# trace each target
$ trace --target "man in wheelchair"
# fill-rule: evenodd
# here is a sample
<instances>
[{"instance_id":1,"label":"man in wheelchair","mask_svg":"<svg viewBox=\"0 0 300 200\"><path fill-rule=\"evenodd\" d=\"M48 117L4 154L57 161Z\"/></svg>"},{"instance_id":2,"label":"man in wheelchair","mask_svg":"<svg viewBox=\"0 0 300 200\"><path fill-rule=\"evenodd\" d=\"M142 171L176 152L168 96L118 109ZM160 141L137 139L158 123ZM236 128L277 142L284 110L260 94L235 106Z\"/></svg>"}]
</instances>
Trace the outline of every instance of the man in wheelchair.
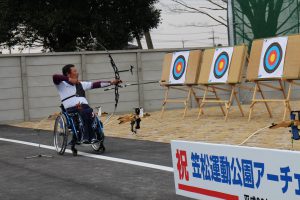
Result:
<instances>
[{"instance_id":1,"label":"man in wheelchair","mask_svg":"<svg viewBox=\"0 0 300 200\"><path fill-rule=\"evenodd\" d=\"M78 113L83 121L84 130L82 134L78 139L74 133L73 137L70 143L72 152L76 151L75 146L76 143L91 144L98 143L100 137L99 132L95 132L93 128L94 117L93 109L89 106L85 95L85 91L87 90L106 87L111 85L115 85L121 82L121 80L103 81L90 82L88 81L79 81L78 78L79 75L76 68L74 64L67 64L62 69L62 75L57 74L53 75L53 81L58 91L62 104L62 109L64 109L69 113Z\"/></svg>"}]
</instances>

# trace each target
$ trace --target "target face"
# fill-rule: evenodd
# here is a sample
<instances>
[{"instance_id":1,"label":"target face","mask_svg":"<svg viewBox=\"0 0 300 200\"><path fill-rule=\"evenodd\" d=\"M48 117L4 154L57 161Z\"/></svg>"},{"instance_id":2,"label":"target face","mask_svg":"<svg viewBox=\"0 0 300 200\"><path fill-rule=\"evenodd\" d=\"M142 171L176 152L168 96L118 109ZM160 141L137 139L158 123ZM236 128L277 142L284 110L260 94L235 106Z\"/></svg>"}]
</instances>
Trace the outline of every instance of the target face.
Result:
<instances>
[{"instance_id":1,"label":"target face","mask_svg":"<svg viewBox=\"0 0 300 200\"><path fill-rule=\"evenodd\" d=\"M282 49L279 43L275 42L271 44L266 51L264 57L264 63L263 63L265 71L269 73L273 73L279 66L282 60Z\"/></svg>"},{"instance_id":2,"label":"target face","mask_svg":"<svg viewBox=\"0 0 300 200\"><path fill-rule=\"evenodd\" d=\"M173 69L173 76L175 80L179 80L183 75L185 71L186 64L186 60L185 60L184 56L181 55L177 57L174 62Z\"/></svg>"},{"instance_id":3,"label":"target face","mask_svg":"<svg viewBox=\"0 0 300 200\"><path fill-rule=\"evenodd\" d=\"M222 48L219 48L215 49L214 55L211 66L210 71L210 75L208 81L210 83L224 83L227 81L228 73L230 65L231 59L233 52L234 47L226 47Z\"/></svg>"},{"instance_id":4,"label":"target face","mask_svg":"<svg viewBox=\"0 0 300 200\"><path fill-rule=\"evenodd\" d=\"M214 65L214 76L219 79L220 78L224 76L228 68L229 58L228 53L226 52L222 52L217 58Z\"/></svg>"},{"instance_id":5,"label":"target face","mask_svg":"<svg viewBox=\"0 0 300 200\"><path fill-rule=\"evenodd\" d=\"M258 74L258 78L278 78L283 76L283 69L285 53L288 37L277 37L279 38L275 38L265 39L264 41L262 50L261 54L260 63Z\"/></svg>"},{"instance_id":6,"label":"target face","mask_svg":"<svg viewBox=\"0 0 300 200\"><path fill-rule=\"evenodd\" d=\"M170 65L170 70L169 83L172 84L183 84L185 83L185 79L188 62L189 56L189 51L184 51L180 52L174 52L172 58L171 67Z\"/></svg>"}]
</instances>

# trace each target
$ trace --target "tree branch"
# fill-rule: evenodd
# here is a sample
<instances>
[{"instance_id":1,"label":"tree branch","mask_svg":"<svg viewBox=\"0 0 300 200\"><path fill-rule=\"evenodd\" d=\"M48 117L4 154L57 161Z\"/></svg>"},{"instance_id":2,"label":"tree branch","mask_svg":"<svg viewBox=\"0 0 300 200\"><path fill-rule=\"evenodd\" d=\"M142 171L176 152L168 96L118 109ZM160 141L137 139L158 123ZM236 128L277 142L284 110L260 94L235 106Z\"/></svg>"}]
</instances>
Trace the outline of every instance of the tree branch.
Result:
<instances>
[{"instance_id":1,"label":"tree branch","mask_svg":"<svg viewBox=\"0 0 300 200\"><path fill-rule=\"evenodd\" d=\"M178 0L171 0L174 2L184 7L185 8L192 10L188 12L191 12L200 13L205 15L217 22L225 26L226 28L227 26L226 22L222 22L222 21L218 19L206 12L190 6L185 3L185 2ZM185 10L183 11L187 11L189 10ZM178 8L177 10L179 10Z\"/></svg>"},{"instance_id":2,"label":"tree branch","mask_svg":"<svg viewBox=\"0 0 300 200\"><path fill-rule=\"evenodd\" d=\"M292 0L287 6L281 9L280 14L282 12L291 6L295 1L296 0Z\"/></svg>"},{"instance_id":3,"label":"tree branch","mask_svg":"<svg viewBox=\"0 0 300 200\"><path fill-rule=\"evenodd\" d=\"M253 40L249 38L247 34L243 34L237 31L236 30L236 34L238 34L241 38L245 39L250 42Z\"/></svg>"},{"instance_id":4,"label":"tree branch","mask_svg":"<svg viewBox=\"0 0 300 200\"><path fill-rule=\"evenodd\" d=\"M207 1L216 6L224 10L227 10L227 8L220 5L216 3L211 0L207 0Z\"/></svg>"},{"instance_id":5,"label":"tree branch","mask_svg":"<svg viewBox=\"0 0 300 200\"><path fill-rule=\"evenodd\" d=\"M280 32L275 33L278 35L284 34L288 31L292 30L294 28L299 26L300 25L298 22L295 26L294 24L293 26L286 29Z\"/></svg>"},{"instance_id":6,"label":"tree branch","mask_svg":"<svg viewBox=\"0 0 300 200\"><path fill-rule=\"evenodd\" d=\"M217 16L220 18L224 20L224 21L228 21L226 19L221 16Z\"/></svg>"},{"instance_id":7,"label":"tree branch","mask_svg":"<svg viewBox=\"0 0 300 200\"><path fill-rule=\"evenodd\" d=\"M215 8L203 7L199 6L201 7L197 7L201 9L205 9L217 11L225 10L222 8Z\"/></svg>"},{"instance_id":8,"label":"tree branch","mask_svg":"<svg viewBox=\"0 0 300 200\"><path fill-rule=\"evenodd\" d=\"M290 14L281 24L281 26L280 24L277 28L277 30L281 30L279 29L282 28L282 27L292 16L295 12L297 9L298 11L298 5Z\"/></svg>"},{"instance_id":9,"label":"tree branch","mask_svg":"<svg viewBox=\"0 0 300 200\"><path fill-rule=\"evenodd\" d=\"M239 4L241 9L245 15L248 19L251 25L251 27L253 27L254 21L254 13L249 8L253 7L253 4L256 3L252 0L247 1L243 0L237 0L237 1Z\"/></svg>"},{"instance_id":10,"label":"tree branch","mask_svg":"<svg viewBox=\"0 0 300 200\"><path fill-rule=\"evenodd\" d=\"M242 21L244 22L243 25L245 25L247 28L252 29L252 28L249 24L245 23L244 19L241 18L241 16L237 15L234 16L237 17Z\"/></svg>"}]
</instances>

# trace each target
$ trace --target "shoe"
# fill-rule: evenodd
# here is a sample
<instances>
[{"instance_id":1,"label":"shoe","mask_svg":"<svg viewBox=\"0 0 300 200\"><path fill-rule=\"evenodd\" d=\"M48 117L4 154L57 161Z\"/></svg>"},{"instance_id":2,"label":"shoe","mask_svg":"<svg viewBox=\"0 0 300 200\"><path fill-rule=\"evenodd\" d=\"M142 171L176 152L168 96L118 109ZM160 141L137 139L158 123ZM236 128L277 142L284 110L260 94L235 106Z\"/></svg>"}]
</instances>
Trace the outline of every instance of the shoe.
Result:
<instances>
[{"instance_id":1,"label":"shoe","mask_svg":"<svg viewBox=\"0 0 300 200\"><path fill-rule=\"evenodd\" d=\"M91 144L94 144L99 142L99 140L94 138L94 139L91 140Z\"/></svg>"},{"instance_id":2,"label":"shoe","mask_svg":"<svg viewBox=\"0 0 300 200\"><path fill-rule=\"evenodd\" d=\"M73 156L77 156L78 151L77 150L75 147L71 147L71 149Z\"/></svg>"},{"instance_id":3,"label":"shoe","mask_svg":"<svg viewBox=\"0 0 300 200\"><path fill-rule=\"evenodd\" d=\"M83 139L81 143L84 144L90 144L89 140L85 139L84 140Z\"/></svg>"}]
</instances>

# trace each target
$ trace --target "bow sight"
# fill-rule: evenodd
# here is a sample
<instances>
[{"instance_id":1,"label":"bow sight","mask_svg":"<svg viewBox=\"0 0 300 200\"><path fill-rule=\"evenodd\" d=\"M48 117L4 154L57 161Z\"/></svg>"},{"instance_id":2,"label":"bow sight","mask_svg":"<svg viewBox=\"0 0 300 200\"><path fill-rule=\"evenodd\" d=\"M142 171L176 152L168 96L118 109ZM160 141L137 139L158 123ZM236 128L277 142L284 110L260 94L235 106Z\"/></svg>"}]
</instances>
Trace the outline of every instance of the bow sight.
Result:
<instances>
[{"instance_id":1,"label":"bow sight","mask_svg":"<svg viewBox=\"0 0 300 200\"><path fill-rule=\"evenodd\" d=\"M124 70L119 70L119 73L126 72L131 72L131 75L133 75L133 68L135 68L131 65L130 64L130 69Z\"/></svg>"}]
</instances>

